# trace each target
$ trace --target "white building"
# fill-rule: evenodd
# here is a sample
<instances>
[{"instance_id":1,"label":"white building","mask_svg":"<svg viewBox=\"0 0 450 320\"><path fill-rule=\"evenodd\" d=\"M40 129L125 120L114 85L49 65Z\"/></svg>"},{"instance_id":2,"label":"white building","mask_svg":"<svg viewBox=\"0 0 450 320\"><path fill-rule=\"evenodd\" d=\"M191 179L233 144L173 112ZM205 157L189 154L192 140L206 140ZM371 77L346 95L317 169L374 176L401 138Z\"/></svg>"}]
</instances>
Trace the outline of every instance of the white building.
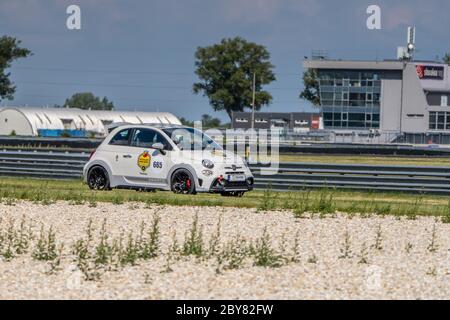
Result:
<instances>
[{"instance_id":1,"label":"white building","mask_svg":"<svg viewBox=\"0 0 450 320\"><path fill-rule=\"evenodd\" d=\"M16 135L23 136L37 136L44 130L65 130L72 131L76 130L83 131L99 136L103 136L107 134L107 126L112 123L117 122L125 122L134 124L151 123L176 124L181 124L178 118L171 113L153 112L110 111L84 110L72 108L55 108L3 107L0 111L0 135L9 135L14 131Z\"/></svg>"}]
</instances>

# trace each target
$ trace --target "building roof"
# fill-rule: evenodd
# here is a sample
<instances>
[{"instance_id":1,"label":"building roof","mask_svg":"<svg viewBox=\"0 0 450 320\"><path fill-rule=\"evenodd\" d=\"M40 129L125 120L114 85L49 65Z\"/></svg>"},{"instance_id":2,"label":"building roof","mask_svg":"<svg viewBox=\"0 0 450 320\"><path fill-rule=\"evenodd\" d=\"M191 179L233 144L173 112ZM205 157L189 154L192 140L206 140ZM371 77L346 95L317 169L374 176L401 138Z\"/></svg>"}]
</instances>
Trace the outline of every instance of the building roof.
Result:
<instances>
[{"instance_id":1,"label":"building roof","mask_svg":"<svg viewBox=\"0 0 450 320\"><path fill-rule=\"evenodd\" d=\"M404 66L404 62L395 60L396 61L368 61L346 60L314 60L306 59L303 64L305 68L312 69L350 69L373 70L403 70Z\"/></svg>"},{"instance_id":2,"label":"building roof","mask_svg":"<svg viewBox=\"0 0 450 320\"><path fill-rule=\"evenodd\" d=\"M65 123L69 123L76 129L96 132L104 135L108 132L106 126L111 123L118 122L124 122L134 124L152 123L171 124L181 124L178 118L171 113L163 112L143 112L121 111L109 111L87 110L72 108L56 108L4 107L0 112L15 111L22 114L28 121L32 127L35 133L40 129L65 129Z\"/></svg>"}]
</instances>

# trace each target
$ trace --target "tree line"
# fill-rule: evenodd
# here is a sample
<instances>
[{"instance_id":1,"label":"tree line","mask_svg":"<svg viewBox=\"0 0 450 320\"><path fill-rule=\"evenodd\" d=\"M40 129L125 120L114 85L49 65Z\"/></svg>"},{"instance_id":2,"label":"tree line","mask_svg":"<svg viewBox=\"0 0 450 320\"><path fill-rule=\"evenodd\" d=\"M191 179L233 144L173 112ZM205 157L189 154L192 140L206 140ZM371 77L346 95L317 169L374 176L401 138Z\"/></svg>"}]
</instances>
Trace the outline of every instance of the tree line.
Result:
<instances>
[{"instance_id":1,"label":"tree line","mask_svg":"<svg viewBox=\"0 0 450 320\"><path fill-rule=\"evenodd\" d=\"M266 47L246 40L240 37L222 39L220 43L204 47L199 47L195 53L195 72L200 80L193 84L193 93L207 97L213 110L226 112L231 119L233 112L238 112L253 108L257 111L271 103L274 97L263 88L276 80L274 66L270 61L270 54ZM21 41L13 37L3 36L0 40L0 100L5 99L12 100L17 87L12 82L8 71L15 60L31 56L32 52L28 49L21 47ZM66 100L63 105L54 105L58 107L64 107L97 110L113 110L115 107L113 102L109 101L106 97L100 98L89 92L75 94ZM314 106L320 106L319 88L316 70L305 70L303 76L304 89L299 97L308 101ZM207 126L214 126L219 120L208 115L203 115L202 122ZM448 53L444 56L443 61L450 65L450 54ZM185 123L190 124L189 120L183 119Z\"/></svg>"}]
</instances>

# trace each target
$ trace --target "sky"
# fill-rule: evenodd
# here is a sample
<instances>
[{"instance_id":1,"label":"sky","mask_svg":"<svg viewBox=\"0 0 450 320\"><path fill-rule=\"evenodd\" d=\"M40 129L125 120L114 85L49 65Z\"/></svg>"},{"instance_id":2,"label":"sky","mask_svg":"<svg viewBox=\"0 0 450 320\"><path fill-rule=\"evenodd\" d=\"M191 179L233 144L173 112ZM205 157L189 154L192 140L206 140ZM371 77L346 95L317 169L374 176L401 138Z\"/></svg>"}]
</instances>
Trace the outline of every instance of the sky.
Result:
<instances>
[{"instance_id":1,"label":"sky","mask_svg":"<svg viewBox=\"0 0 450 320\"><path fill-rule=\"evenodd\" d=\"M417 44L416 59L432 60L450 50L450 20L448 16L450 4L449 0L372 0L368 1L354 0L339 1L325 0L90 0L0 0L0 35L14 36L21 40L23 46L32 50L34 56L16 61L9 71L17 87L14 101L2 101L0 105L17 106L51 106L64 103L66 98L77 92L92 92L100 97L107 96L119 110L165 111L192 120L198 120L203 113L228 121L226 112L213 112L206 97L192 94L192 84L198 80L194 72L194 54L197 48L220 42L221 38L238 36L268 47L278 80L265 87L274 97L273 102L261 111L282 112L297 112L313 110L309 103L298 98L302 87L302 60L314 50L327 50L329 58L366 60L377 59L395 59L397 46L406 45L406 29L410 24L417 27ZM66 26L67 15L66 10L69 5L78 5L81 9L81 30L68 30ZM381 7L381 30L369 30L366 25L367 9L371 4Z\"/></svg>"}]
</instances>

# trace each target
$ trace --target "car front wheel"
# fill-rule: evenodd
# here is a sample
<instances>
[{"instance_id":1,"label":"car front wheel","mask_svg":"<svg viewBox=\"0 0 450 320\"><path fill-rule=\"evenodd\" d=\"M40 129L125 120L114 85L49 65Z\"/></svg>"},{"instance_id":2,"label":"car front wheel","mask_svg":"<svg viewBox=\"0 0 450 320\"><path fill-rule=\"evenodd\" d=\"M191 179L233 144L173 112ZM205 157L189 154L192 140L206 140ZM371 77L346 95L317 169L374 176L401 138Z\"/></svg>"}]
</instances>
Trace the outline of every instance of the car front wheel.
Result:
<instances>
[{"instance_id":1,"label":"car front wheel","mask_svg":"<svg viewBox=\"0 0 450 320\"><path fill-rule=\"evenodd\" d=\"M179 194L195 194L195 183L194 179L192 175L188 170L184 169L179 169L172 175L171 182L171 189L174 193Z\"/></svg>"}]
</instances>

